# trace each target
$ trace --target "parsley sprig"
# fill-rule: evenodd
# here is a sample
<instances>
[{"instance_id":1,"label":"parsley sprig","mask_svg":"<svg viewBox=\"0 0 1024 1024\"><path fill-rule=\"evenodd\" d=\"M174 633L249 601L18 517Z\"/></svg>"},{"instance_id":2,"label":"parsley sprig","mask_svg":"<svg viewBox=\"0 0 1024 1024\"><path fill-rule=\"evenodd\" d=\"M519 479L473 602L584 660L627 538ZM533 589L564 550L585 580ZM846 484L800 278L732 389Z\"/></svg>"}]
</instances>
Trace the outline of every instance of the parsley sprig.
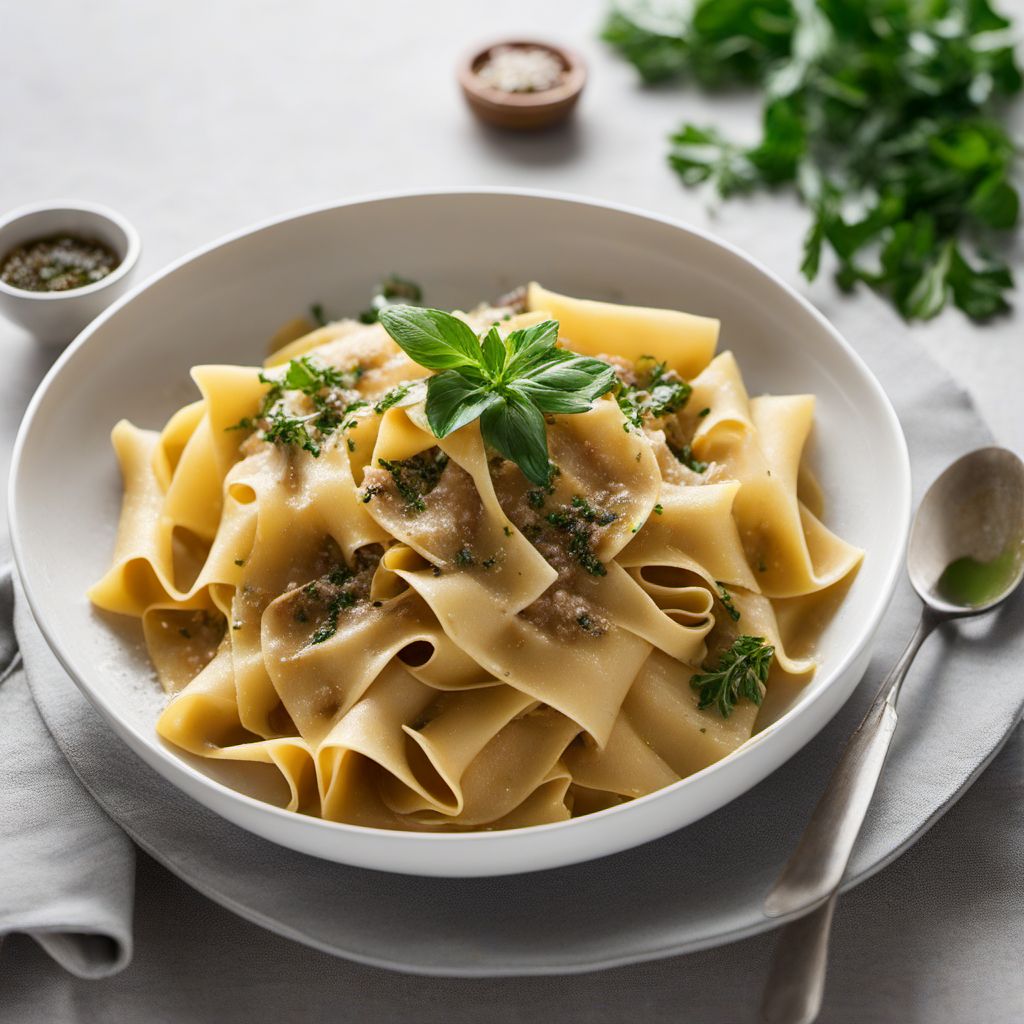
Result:
<instances>
[{"instance_id":1,"label":"parsley sprig","mask_svg":"<svg viewBox=\"0 0 1024 1024\"><path fill-rule=\"evenodd\" d=\"M698 709L716 706L723 718L728 718L740 699L746 699L759 706L763 699L767 679L774 654L774 647L768 644L763 637L745 635L737 638L729 648L722 653L715 668L705 667L707 671L692 675L690 684L699 694Z\"/></svg>"},{"instance_id":2,"label":"parsley sprig","mask_svg":"<svg viewBox=\"0 0 1024 1024\"><path fill-rule=\"evenodd\" d=\"M642 426L645 419L659 419L677 412L687 403L692 390L691 386L674 371L669 369L665 362L656 360L653 356L645 355L638 358L635 364L636 382L630 385L620 384L616 392L616 399L628 425L638 429Z\"/></svg>"},{"instance_id":3,"label":"parsley sprig","mask_svg":"<svg viewBox=\"0 0 1024 1024\"><path fill-rule=\"evenodd\" d=\"M569 553L588 574L595 576L607 576L607 569L593 552L595 527L606 527L618 519L618 515L610 511L593 507L585 498L574 494L569 505L562 506L545 517L547 522L569 536L567 548Z\"/></svg>"},{"instance_id":4,"label":"parsley sprig","mask_svg":"<svg viewBox=\"0 0 1024 1024\"><path fill-rule=\"evenodd\" d=\"M741 617L741 613L735 606L732 596L723 583L716 581L716 585L718 590L718 595L721 602L727 613L733 621L739 621Z\"/></svg>"},{"instance_id":5,"label":"parsley sprig","mask_svg":"<svg viewBox=\"0 0 1024 1024\"><path fill-rule=\"evenodd\" d=\"M398 460L378 459L379 465L390 474L396 491L404 503L403 508L405 512L412 514L426 511L426 505L423 498L436 487L449 461L448 455L436 447L408 459ZM365 494L371 494L368 488Z\"/></svg>"},{"instance_id":6,"label":"parsley sprig","mask_svg":"<svg viewBox=\"0 0 1024 1024\"><path fill-rule=\"evenodd\" d=\"M347 371L319 363L309 355L290 361L283 375L272 377L260 371L259 380L268 386L256 416L244 418L228 429L250 430L258 429L263 440L273 443L301 448L319 458L323 441L338 429L348 429L356 423L351 417L352 413L368 404L365 400L352 397L356 385L363 372L359 366ZM285 405L287 392L298 392L309 398L314 410L310 413L298 416L289 414Z\"/></svg>"},{"instance_id":7,"label":"parsley sprig","mask_svg":"<svg viewBox=\"0 0 1024 1024\"><path fill-rule=\"evenodd\" d=\"M584 357L557 347L558 323L551 320L501 336L496 324L480 338L466 323L444 311L397 305L380 309L379 320L393 339L417 364L437 372L428 379L425 411L430 428L439 439L479 418L483 440L508 460L515 462L531 482L546 487L551 476L544 414L577 414L591 410L593 403L615 385L614 370L601 360Z\"/></svg>"},{"instance_id":8,"label":"parsley sprig","mask_svg":"<svg viewBox=\"0 0 1024 1024\"><path fill-rule=\"evenodd\" d=\"M616 0L602 35L651 82L687 75L709 89L747 82L764 88L761 139L752 146L740 145L712 128L686 123L672 136L669 163L687 185L706 184L723 196L791 182L812 212L801 269L809 280L818 276L825 247L834 252L836 281L844 291L864 283L888 297L906 319L929 319L950 302L978 321L1006 310L1013 281L1009 267L991 254L1018 222L1019 196L1012 174L1019 149L1005 126L1004 101L1022 90L1011 22L984 0L712 0Z\"/></svg>"},{"instance_id":9,"label":"parsley sprig","mask_svg":"<svg viewBox=\"0 0 1024 1024\"><path fill-rule=\"evenodd\" d=\"M672 441L667 441L668 448L678 461L694 472L700 474L705 472L708 468L709 464L697 458L694 454L690 443L677 444Z\"/></svg>"}]
</instances>

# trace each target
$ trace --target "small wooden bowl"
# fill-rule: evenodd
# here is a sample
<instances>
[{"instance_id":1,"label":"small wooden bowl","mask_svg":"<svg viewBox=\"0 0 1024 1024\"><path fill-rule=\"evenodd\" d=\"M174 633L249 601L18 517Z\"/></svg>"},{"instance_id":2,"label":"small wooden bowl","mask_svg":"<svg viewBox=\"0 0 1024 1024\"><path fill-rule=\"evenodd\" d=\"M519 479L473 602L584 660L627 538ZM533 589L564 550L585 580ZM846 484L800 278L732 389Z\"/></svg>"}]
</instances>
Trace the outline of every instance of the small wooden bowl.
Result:
<instances>
[{"instance_id":1,"label":"small wooden bowl","mask_svg":"<svg viewBox=\"0 0 1024 1024\"><path fill-rule=\"evenodd\" d=\"M534 40L513 39L499 41L472 52L458 66L458 79L466 100L474 114L487 123L504 129L527 131L547 128L564 121L573 111L586 82L586 68L582 59L574 52L562 47ZM480 77L479 70L499 47L515 47L546 50L558 59L564 70L561 80L551 88L535 92L510 92L493 87Z\"/></svg>"}]
</instances>

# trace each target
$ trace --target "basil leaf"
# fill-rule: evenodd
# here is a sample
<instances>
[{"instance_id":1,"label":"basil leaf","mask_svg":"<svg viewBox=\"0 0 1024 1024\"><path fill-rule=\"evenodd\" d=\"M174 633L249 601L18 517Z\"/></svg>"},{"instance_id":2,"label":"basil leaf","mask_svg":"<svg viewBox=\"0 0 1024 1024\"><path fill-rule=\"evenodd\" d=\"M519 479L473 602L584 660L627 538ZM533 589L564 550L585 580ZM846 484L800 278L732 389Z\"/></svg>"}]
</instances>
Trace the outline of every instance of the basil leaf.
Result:
<instances>
[{"instance_id":1,"label":"basil leaf","mask_svg":"<svg viewBox=\"0 0 1024 1024\"><path fill-rule=\"evenodd\" d=\"M484 363L478 338L467 324L448 313L435 309L426 309L405 305L396 305L379 310L379 319L389 334L410 358L425 368L439 370L460 367L478 368Z\"/></svg>"},{"instance_id":2,"label":"basil leaf","mask_svg":"<svg viewBox=\"0 0 1024 1024\"><path fill-rule=\"evenodd\" d=\"M443 438L480 416L483 411L501 399L497 394L469 380L456 370L446 370L428 379L427 386L426 415L431 429L437 438Z\"/></svg>"},{"instance_id":3,"label":"basil leaf","mask_svg":"<svg viewBox=\"0 0 1024 1024\"><path fill-rule=\"evenodd\" d=\"M615 371L607 364L599 360L583 357L575 357L570 359L536 367L528 376L520 378L512 386L536 404L542 412L557 413L576 413L588 411L596 399L611 390L615 382Z\"/></svg>"},{"instance_id":4,"label":"basil leaf","mask_svg":"<svg viewBox=\"0 0 1024 1024\"><path fill-rule=\"evenodd\" d=\"M540 412L554 414L575 414L587 412L592 408L593 402L585 396L545 389L540 386L530 387L528 381L520 380L508 385L508 390L513 392L524 400L536 405Z\"/></svg>"},{"instance_id":5,"label":"basil leaf","mask_svg":"<svg viewBox=\"0 0 1024 1024\"><path fill-rule=\"evenodd\" d=\"M555 348L558 337L558 321L546 320L534 326L512 332L506 341L512 354L508 367L509 373L518 375L539 359L553 352L562 351Z\"/></svg>"},{"instance_id":6,"label":"basil leaf","mask_svg":"<svg viewBox=\"0 0 1024 1024\"><path fill-rule=\"evenodd\" d=\"M531 402L511 391L486 409L481 416L481 430L484 441L506 458L516 463L530 481L540 486L547 486L550 474L545 422L540 410Z\"/></svg>"},{"instance_id":7,"label":"basil leaf","mask_svg":"<svg viewBox=\"0 0 1024 1024\"><path fill-rule=\"evenodd\" d=\"M485 336L481 347L484 367L489 376L493 379L498 377L505 365L507 350L496 325L492 326Z\"/></svg>"}]
</instances>

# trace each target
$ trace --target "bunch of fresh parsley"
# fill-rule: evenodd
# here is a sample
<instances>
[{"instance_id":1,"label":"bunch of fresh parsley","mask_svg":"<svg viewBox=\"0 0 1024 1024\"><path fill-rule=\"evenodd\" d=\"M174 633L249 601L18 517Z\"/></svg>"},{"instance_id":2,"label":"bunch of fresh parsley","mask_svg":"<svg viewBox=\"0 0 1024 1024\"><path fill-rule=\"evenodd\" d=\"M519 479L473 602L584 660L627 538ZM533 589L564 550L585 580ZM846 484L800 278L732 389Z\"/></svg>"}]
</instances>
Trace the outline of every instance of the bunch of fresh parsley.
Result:
<instances>
[{"instance_id":1,"label":"bunch of fresh parsley","mask_svg":"<svg viewBox=\"0 0 1024 1024\"><path fill-rule=\"evenodd\" d=\"M1012 177L1018 148L999 119L1000 105L1023 87L1007 20L983 0L660 0L618 0L602 33L649 83L686 75L708 88L746 82L764 87L761 141L752 147L733 143L714 129L685 123L673 136L669 162L686 184L710 183L722 196L792 182L814 215L805 239L802 270L809 280L817 276L825 245L835 254L837 283L846 291L862 281L888 297L906 319L934 317L949 300L977 321L1009 309L1006 294L1014 286L1010 269L992 253L1018 221L1019 196Z\"/></svg>"},{"instance_id":2,"label":"bunch of fresh parsley","mask_svg":"<svg viewBox=\"0 0 1024 1024\"><path fill-rule=\"evenodd\" d=\"M544 414L573 414L588 411L596 400L614 387L615 375L609 364L556 347L559 323L549 320L502 337L496 324L480 338L465 322L441 310L396 305L381 308L378 319L398 345L419 365L437 372L428 379L425 412L434 436L442 438L479 417L483 440L503 456L517 464L530 481L546 487L551 476Z\"/></svg>"}]
</instances>

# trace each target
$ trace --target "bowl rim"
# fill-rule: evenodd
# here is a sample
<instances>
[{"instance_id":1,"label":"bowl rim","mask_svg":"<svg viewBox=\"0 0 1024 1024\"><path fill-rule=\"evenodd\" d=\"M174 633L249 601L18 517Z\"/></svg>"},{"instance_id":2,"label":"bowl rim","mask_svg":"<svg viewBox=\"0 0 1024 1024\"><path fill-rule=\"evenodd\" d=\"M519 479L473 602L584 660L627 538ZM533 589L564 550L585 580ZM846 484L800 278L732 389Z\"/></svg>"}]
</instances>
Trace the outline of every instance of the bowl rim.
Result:
<instances>
[{"instance_id":1,"label":"bowl rim","mask_svg":"<svg viewBox=\"0 0 1024 1024\"><path fill-rule=\"evenodd\" d=\"M672 784L638 798L590 814L561 821L506 830L436 833L381 829L298 814L233 789L173 754L168 746L150 737L145 743L163 765L162 774L190 796L190 788L173 777L184 776L192 786L212 790L214 794L281 821L289 828L313 833L336 832L367 840L391 840L409 845L487 844L521 840L528 835L552 833L621 815L675 793L742 760L771 737L792 730L799 715L819 701L856 660L874 636L893 595L903 566L910 525L912 492L909 453L901 424L884 389L861 357L830 322L808 299L743 249L694 225L631 205L554 190L492 186L453 186L385 191L304 207L260 220L193 249L131 288L85 327L56 360L35 391L23 417L12 453L7 505L14 562L34 620L61 666L123 740L136 732L75 671L71 654L56 631L42 621L36 586L26 573L26 559L18 513L19 478L23 470L25 448L44 396L64 367L101 327L121 309L154 284L207 253L280 224L347 207L411 199L461 196L536 199L621 213L676 229L725 250L763 275L813 318L852 364L875 399L894 447L899 476L890 495L893 527L898 531L896 549L868 613L862 620L856 641L827 672L816 675L803 695L781 717L720 760ZM801 741L784 761L804 747ZM206 804L222 817L216 805Z\"/></svg>"},{"instance_id":2,"label":"bowl rim","mask_svg":"<svg viewBox=\"0 0 1024 1024\"><path fill-rule=\"evenodd\" d=\"M62 291L33 291L16 287L0 280L0 293L19 300L50 302L73 299L95 294L121 281L134 269L141 253L141 236L132 223L116 210L102 204L86 200L66 199L54 199L23 205L0 215L0 233L17 221L40 214L63 211L75 211L88 213L107 221L124 235L126 245L124 256L112 272L94 283ZM0 257L7 254L0 251Z\"/></svg>"}]
</instances>

